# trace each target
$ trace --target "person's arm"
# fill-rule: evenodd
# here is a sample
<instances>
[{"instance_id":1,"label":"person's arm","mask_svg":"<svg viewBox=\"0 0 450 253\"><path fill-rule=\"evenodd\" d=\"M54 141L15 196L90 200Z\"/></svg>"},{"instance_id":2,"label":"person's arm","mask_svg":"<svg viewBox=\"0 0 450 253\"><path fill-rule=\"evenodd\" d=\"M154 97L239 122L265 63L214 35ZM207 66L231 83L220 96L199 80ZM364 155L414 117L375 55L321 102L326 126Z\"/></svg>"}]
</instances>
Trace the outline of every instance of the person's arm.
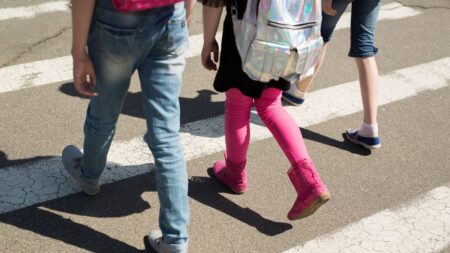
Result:
<instances>
[{"instance_id":1,"label":"person's arm","mask_svg":"<svg viewBox=\"0 0 450 253\"><path fill-rule=\"evenodd\" d=\"M217 64L219 57L219 49L218 44L215 38L218 28L221 16L223 10L223 6L217 7L211 7L204 5L203 8L203 21L204 43L201 56L203 65L206 69L211 70L217 70Z\"/></svg>"},{"instance_id":2,"label":"person's arm","mask_svg":"<svg viewBox=\"0 0 450 253\"><path fill-rule=\"evenodd\" d=\"M192 16L193 11L195 6L196 0L186 0L185 3L186 14L186 18L188 26L189 27L191 22Z\"/></svg>"},{"instance_id":3,"label":"person's arm","mask_svg":"<svg viewBox=\"0 0 450 253\"><path fill-rule=\"evenodd\" d=\"M334 0L322 0L322 8L323 12L327 14L327 15L334 16L338 13L337 12L336 10L332 8L332 1Z\"/></svg>"},{"instance_id":4,"label":"person's arm","mask_svg":"<svg viewBox=\"0 0 450 253\"><path fill-rule=\"evenodd\" d=\"M86 51L87 41L93 13L95 4L95 0L72 0L72 49L71 51L73 60L73 64L74 86L79 93L86 96L95 96L98 94L94 91L95 83L95 72L91 61Z\"/></svg>"}]
</instances>

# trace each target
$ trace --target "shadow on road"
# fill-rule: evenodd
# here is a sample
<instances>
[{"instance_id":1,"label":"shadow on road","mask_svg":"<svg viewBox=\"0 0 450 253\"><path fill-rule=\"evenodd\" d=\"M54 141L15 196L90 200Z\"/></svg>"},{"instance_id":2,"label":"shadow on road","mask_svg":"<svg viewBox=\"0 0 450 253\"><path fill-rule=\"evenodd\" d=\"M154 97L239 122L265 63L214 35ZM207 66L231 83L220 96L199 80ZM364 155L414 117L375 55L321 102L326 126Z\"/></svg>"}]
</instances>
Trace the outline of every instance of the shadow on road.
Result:
<instances>
[{"instance_id":1,"label":"shadow on road","mask_svg":"<svg viewBox=\"0 0 450 253\"><path fill-rule=\"evenodd\" d=\"M81 216L96 217L100 218L121 217L142 212L152 207L140 197L143 192L156 189L153 178L146 174L122 180L114 183L103 185L100 193L93 197L87 195L83 193L79 193L46 202L0 215L0 222L8 224L50 238L55 239L60 241L91 252L146 252L124 242L123 242L84 224L78 223L72 219L64 217L58 213L61 212L75 214ZM135 235L142 237L145 235Z\"/></svg>"},{"instance_id":2,"label":"shadow on road","mask_svg":"<svg viewBox=\"0 0 450 253\"><path fill-rule=\"evenodd\" d=\"M44 159L48 158L52 158L54 156L37 156L32 158L18 159L14 160L10 160L9 161L8 156L5 152L1 151L0 152L0 169L12 166L26 164L26 163L35 162Z\"/></svg>"},{"instance_id":3,"label":"shadow on road","mask_svg":"<svg viewBox=\"0 0 450 253\"><path fill-rule=\"evenodd\" d=\"M89 196L83 193L78 193L67 196L6 213L0 215L0 222L69 244L78 248L93 252L145 252L144 250L117 239L103 232L95 230L95 226L79 223L74 219L65 217L62 213L98 218L115 218L141 213L147 210L154 211L149 203L142 198L143 192L156 192L154 169L151 172L104 185L97 196ZM221 195L226 189L209 177L192 177L189 181L189 196L201 203L218 210L255 228L262 233L271 236L282 233L292 228L290 224L272 221L263 217L251 209L241 207ZM121 170L120 165L113 169ZM103 219L102 222L108 222L108 219ZM155 227L158 221L154 219ZM145 235L134 235L140 237ZM128 170L133 169L128 166Z\"/></svg>"},{"instance_id":4,"label":"shadow on road","mask_svg":"<svg viewBox=\"0 0 450 253\"><path fill-rule=\"evenodd\" d=\"M211 207L255 228L262 233L269 236L275 236L293 228L291 224L273 221L265 218L250 208L243 208L221 195L222 192L231 192L224 186L215 180L211 178L212 168L208 169L209 177L193 177L190 179L189 190L189 196L199 202Z\"/></svg>"},{"instance_id":5,"label":"shadow on road","mask_svg":"<svg viewBox=\"0 0 450 253\"><path fill-rule=\"evenodd\" d=\"M204 89L197 91L198 95L193 98L187 98L181 97L179 98L181 114L180 119L181 124L183 124L223 114L224 108L224 102L216 102L212 101L212 96L219 94L211 90ZM142 92L128 92L122 109L122 113L129 116L140 118L144 118L144 114ZM75 89L72 83L65 83L58 89L63 93L67 95L83 98L88 98L79 94Z\"/></svg>"},{"instance_id":6,"label":"shadow on road","mask_svg":"<svg viewBox=\"0 0 450 253\"><path fill-rule=\"evenodd\" d=\"M371 151L367 149L353 143L349 141L345 138L345 133L342 134L342 141L336 140L327 136L321 134L305 128L300 128L303 138L323 144L336 148L356 154L363 156L367 156L371 154ZM255 124L266 127L262 121L256 113L252 111L250 121Z\"/></svg>"},{"instance_id":7,"label":"shadow on road","mask_svg":"<svg viewBox=\"0 0 450 253\"><path fill-rule=\"evenodd\" d=\"M304 139L306 139L327 145L333 147L355 154L357 154L363 156L367 156L371 154L371 151L367 149L353 143L349 141L345 138L345 133L342 133L342 136L343 140L339 141L329 137L313 131L305 128L300 128L301 131Z\"/></svg>"}]
</instances>

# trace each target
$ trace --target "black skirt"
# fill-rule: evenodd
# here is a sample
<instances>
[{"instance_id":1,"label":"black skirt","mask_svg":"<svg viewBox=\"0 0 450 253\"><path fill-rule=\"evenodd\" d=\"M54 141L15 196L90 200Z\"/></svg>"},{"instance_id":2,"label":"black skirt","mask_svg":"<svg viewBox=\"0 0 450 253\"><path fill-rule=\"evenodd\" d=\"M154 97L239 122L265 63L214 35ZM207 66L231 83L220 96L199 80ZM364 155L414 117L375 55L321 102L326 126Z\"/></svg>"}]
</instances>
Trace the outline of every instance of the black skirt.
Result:
<instances>
[{"instance_id":1,"label":"black skirt","mask_svg":"<svg viewBox=\"0 0 450 253\"><path fill-rule=\"evenodd\" d=\"M245 95L254 98L259 98L265 88L273 87L285 91L289 89L290 85L288 81L281 79L277 81L272 80L267 83L251 80L243 70L240 56L236 46L230 9L227 3L227 12L223 27L223 33L218 71L214 83L214 89L219 92L224 92L232 88L237 88Z\"/></svg>"}]
</instances>

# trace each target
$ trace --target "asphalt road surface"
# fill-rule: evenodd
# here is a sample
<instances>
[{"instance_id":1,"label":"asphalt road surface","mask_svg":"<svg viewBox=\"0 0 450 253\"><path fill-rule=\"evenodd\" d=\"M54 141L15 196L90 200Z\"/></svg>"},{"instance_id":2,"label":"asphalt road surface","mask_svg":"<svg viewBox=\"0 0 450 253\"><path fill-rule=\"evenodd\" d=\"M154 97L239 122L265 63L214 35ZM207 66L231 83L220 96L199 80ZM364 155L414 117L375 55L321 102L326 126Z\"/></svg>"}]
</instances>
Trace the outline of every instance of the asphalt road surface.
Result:
<instances>
[{"instance_id":1,"label":"asphalt road surface","mask_svg":"<svg viewBox=\"0 0 450 253\"><path fill-rule=\"evenodd\" d=\"M216 159L221 159L224 148L223 125L224 94L215 92L212 87L214 73L202 69L199 56L202 43L201 5L197 5L190 32L191 43L181 96L181 134L188 164L191 215L189 251L194 253L269 252L301 253L310 252L450 252L450 0L404 0L400 2L384 1L377 32L377 45L380 49L377 60L381 75L379 121L383 147L379 150L369 151L344 140L342 134L346 129L359 126L362 116L356 67L347 54L349 46L349 14L345 14L331 42L325 62L304 105L299 107L285 106L301 128L309 153L332 194L332 200L311 217L294 222L287 220L286 215L296 195L286 174L289 165L278 146L256 114L251 115L252 133L248 167L249 177L249 191L242 195L233 195L209 177L207 171ZM156 192L153 168L153 158L142 139L145 129L138 78L134 77L125 103L102 182L101 192L95 197L85 196L62 169L60 153L67 144L82 146L84 117L88 100L77 95L72 85L70 49L71 37L71 21L67 1L29 0L0 0L0 252L145 252L141 237L157 227L159 203Z\"/></svg>"}]
</instances>

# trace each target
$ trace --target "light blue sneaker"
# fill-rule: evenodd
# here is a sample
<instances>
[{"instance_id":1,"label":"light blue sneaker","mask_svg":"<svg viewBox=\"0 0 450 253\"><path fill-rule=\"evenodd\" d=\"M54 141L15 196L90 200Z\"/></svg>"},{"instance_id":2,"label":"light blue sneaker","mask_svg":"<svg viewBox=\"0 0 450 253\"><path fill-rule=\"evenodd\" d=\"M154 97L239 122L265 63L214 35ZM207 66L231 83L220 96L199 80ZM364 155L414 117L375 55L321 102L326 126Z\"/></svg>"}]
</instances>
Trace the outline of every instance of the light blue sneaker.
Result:
<instances>
[{"instance_id":1,"label":"light blue sneaker","mask_svg":"<svg viewBox=\"0 0 450 253\"><path fill-rule=\"evenodd\" d=\"M380 137L365 137L358 134L358 130L351 130L351 129L346 131L345 135L348 140L356 144L358 144L368 149L376 149L381 148L381 141Z\"/></svg>"},{"instance_id":2,"label":"light blue sneaker","mask_svg":"<svg viewBox=\"0 0 450 253\"><path fill-rule=\"evenodd\" d=\"M62 160L65 170L77 181L81 188L86 194L90 195L94 195L99 192L100 188L99 180L97 178L96 180L84 177L80 165L83 154L78 148L72 145L68 145L70 146L65 147L62 153Z\"/></svg>"},{"instance_id":3,"label":"light blue sneaker","mask_svg":"<svg viewBox=\"0 0 450 253\"><path fill-rule=\"evenodd\" d=\"M163 238L162 233L160 230L154 230L150 232L150 234L144 237L144 244L146 248L147 249L151 248L152 249L158 253L188 253L188 245L187 243L181 244L167 244L161 239Z\"/></svg>"}]
</instances>

